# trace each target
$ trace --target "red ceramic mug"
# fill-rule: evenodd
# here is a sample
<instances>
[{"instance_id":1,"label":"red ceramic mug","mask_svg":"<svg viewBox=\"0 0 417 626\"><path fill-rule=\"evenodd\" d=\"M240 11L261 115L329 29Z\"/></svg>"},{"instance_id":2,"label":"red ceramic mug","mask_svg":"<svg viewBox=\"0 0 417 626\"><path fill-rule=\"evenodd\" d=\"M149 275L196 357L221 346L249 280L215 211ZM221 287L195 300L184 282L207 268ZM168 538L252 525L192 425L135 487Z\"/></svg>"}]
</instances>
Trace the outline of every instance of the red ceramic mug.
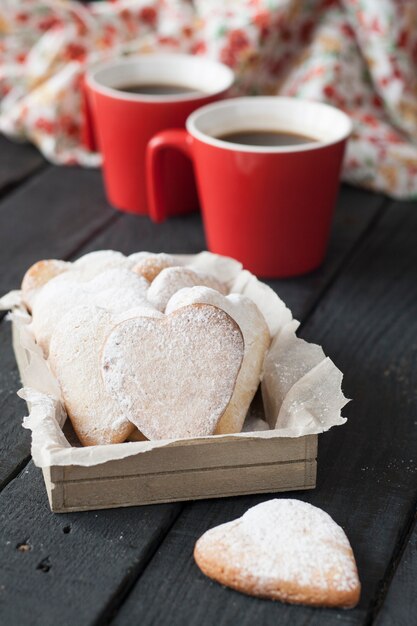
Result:
<instances>
[{"instance_id":1,"label":"red ceramic mug","mask_svg":"<svg viewBox=\"0 0 417 626\"><path fill-rule=\"evenodd\" d=\"M222 64L190 55L170 54L147 54L103 63L94 67L87 73L85 81L88 105L86 119L87 127L84 134L91 144L93 134L102 153L104 179L107 195L111 204L120 210L140 214L148 214L145 174L145 156L147 143L155 133L170 127L183 127L190 113L201 106L222 98L233 83L234 76L232 71ZM191 164L185 156L176 152L166 155L160 165L161 176L169 192L164 200L167 214L184 213L197 208L197 199ZM174 89L178 93L150 94L150 85ZM145 90L149 93L134 93L122 90L126 87Z\"/></svg>"},{"instance_id":2,"label":"red ceramic mug","mask_svg":"<svg viewBox=\"0 0 417 626\"><path fill-rule=\"evenodd\" d=\"M285 277L305 273L318 267L324 259L339 182L340 173L346 142L351 130L351 120L344 113L325 104L282 97L252 97L232 99L206 106L192 113L186 121L186 130L167 130L156 135L148 145L147 164L150 216L158 223L167 217L162 166L165 150L175 147L193 160L208 248L213 252L237 258L250 271L263 277ZM249 129L262 132L269 131L301 134L316 140L298 145L269 146L236 144L218 138L227 134Z\"/></svg>"}]
</instances>

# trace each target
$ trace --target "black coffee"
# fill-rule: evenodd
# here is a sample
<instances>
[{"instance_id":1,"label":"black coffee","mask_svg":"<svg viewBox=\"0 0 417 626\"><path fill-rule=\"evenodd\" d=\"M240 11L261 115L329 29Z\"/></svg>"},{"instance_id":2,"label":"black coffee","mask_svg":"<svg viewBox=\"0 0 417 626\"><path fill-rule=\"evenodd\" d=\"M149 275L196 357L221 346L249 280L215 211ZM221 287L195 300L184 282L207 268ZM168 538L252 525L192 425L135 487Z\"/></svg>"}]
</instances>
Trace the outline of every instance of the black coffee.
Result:
<instances>
[{"instance_id":1,"label":"black coffee","mask_svg":"<svg viewBox=\"0 0 417 626\"><path fill-rule=\"evenodd\" d=\"M198 89L176 84L134 84L117 87L117 90L133 94L152 95L162 96L167 95L183 95L194 93L198 93Z\"/></svg>"},{"instance_id":2,"label":"black coffee","mask_svg":"<svg viewBox=\"0 0 417 626\"><path fill-rule=\"evenodd\" d=\"M216 138L224 141L243 145L272 147L275 146L289 146L315 142L317 142L317 139L304 135L278 130L249 130L235 131L231 133L227 133L219 136Z\"/></svg>"}]
</instances>

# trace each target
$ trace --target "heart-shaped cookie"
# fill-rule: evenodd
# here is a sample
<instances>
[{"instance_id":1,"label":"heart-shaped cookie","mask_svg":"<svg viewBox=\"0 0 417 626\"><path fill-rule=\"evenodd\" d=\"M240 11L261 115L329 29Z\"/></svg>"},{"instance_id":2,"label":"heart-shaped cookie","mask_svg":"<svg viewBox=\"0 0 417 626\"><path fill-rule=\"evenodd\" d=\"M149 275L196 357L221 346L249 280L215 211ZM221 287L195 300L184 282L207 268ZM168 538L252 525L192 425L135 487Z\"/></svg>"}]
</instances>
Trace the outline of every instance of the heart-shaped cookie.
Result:
<instances>
[{"instance_id":1,"label":"heart-shaped cookie","mask_svg":"<svg viewBox=\"0 0 417 626\"><path fill-rule=\"evenodd\" d=\"M119 324L112 330L104 344L102 354L102 373L105 386L112 397L116 399L130 415L131 420L148 439L164 439L212 435L230 400L241 365L244 351L244 341L239 327L226 312L214 306L197 304L184 307L162 319L153 319L142 317L127 320Z\"/></svg>"},{"instance_id":2,"label":"heart-shaped cookie","mask_svg":"<svg viewBox=\"0 0 417 626\"><path fill-rule=\"evenodd\" d=\"M148 290L147 297L150 303L157 309L164 312L168 302L173 295L182 288L198 286L205 286L216 290L223 294L228 294L227 285L219 280L214 276L182 266L176 266L174 267L168 267L164 269L155 277Z\"/></svg>"},{"instance_id":3,"label":"heart-shaped cookie","mask_svg":"<svg viewBox=\"0 0 417 626\"><path fill-rule=\"evenodd\" d=\"M48 356L50 340L56 326L66 313L76 306L87 304L95 305L118 314L137 306L144 306L152 308L146 297L147 290L149 283L142 277L124 268L113 268L100 273L91 280L78 282L77 275L70 271L66 272L50 280L42 289L33 304L31 329L38 343L44 351L45 356Z\"/></svg>"},{"instance_id":4,"label":"heart-shaped cookie","mask_svg":"<svg viewBox=\"0 0 417 626\"><path fill-rule=\"evenodd\" d=\"M102 344L113 327L127 317L141 315L163 316L160 312L147 308L138 308L116 315L93 305L82 305L69 310L56 326L50 342L49 364L60 385L63 399L68 415L80 441L85 446L123 442L135 429L121 406L107 394L102 382L100 357Z\"/></svg>"},{"instance_id":5,"label":"heart-shaped cookie","mask_svg":"<svg viewBox=\"0 0 417 626\"><path fill-rule=\"evenodd\" d=\"M137 262L131 267L132 271L144 277L150 283L157 277L162 270L175 265L175 261L172 256L164 253L153 254L144 252L145 253L137 253L129 257L129 260L137 259Z\"/></svg>"},{"instance_id":6,"label":"heart-shaped cookie","mask_svg":"<svg viewBox=\"0 0 417 626\"><path fill-rule=\"evenodd\" d=\"M40 260L32 265L27 271L24 276L21 287L23 300L29 311L32 310L34 300L44 285L52 279L61 274L68 271L72 264L56 259Z\"/></svg>"},{"instance_id":7,"label":"heart-shaped cookie","mask_svg":"<svg viewBox=\"0 0 417 626\"><path fill-rule=\"evenodd\" d=\"M88 281L94 278L105 271L110 269L121 268L129 269L133 264L128 258L120 252L112 250L100 250L85 254L73 262L71 270L72 272L79 282Z\"/></svg>"},{"instance_id":8,"label":"heart-shaped cookie","mask_svg":"<svg viewBox=\"0 0 417 626\"><path fill-rule=\"evenodd\" d=\"M262 314L254 302L245 296L238 294L232 294L225 296L213 289L206 287L183 288L174 294L168 303L166 309L167 314L184 306L197 303L211 304L222 309L231 316L239 326L243 335L245 346L244 357L231 400L218 425L215 434L237 433L241 431L249 408L260 382L263 370L264 358L270 342L270 336L268 327Z\"/></svg>"},{"instance_id":9,"label":"heart-shaped cookie","mask_svg":"<svg viewBox=\"0 0 417 626\"><path fill-rule=\"evenodd\" d=\"M343 529L335 523L329 515L317 507L294 499L275 499L252 507L240 518L209 530L197 541L194 552L195 560L204 574L225 585L247 594L291 603L308 604L314 606L339 606L345 608L355 607L359 599L360 584L353 552Z\"/></svg>"}]
</instances>

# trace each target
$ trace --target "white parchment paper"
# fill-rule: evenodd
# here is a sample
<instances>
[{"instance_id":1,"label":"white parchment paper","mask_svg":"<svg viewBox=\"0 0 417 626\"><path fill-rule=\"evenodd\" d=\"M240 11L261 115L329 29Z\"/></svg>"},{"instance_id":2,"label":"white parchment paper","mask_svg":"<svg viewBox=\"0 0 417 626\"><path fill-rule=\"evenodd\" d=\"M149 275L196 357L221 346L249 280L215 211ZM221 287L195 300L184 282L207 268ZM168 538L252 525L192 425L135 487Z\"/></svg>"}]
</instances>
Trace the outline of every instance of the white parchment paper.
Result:
<instances>
[{"instance_id":1,"label":"white parchment paper","mask_svg":"<svg viewBox=\"0 0 417 626\"><path fill-rule=\"evenodd\" d=\"M340 414L347 401L341 390L342 374L318 345L309 343L297 337L296 331L299 324L292 316L291 312L275 292L245 269L235 260L206 252L195 255L179 255L175 257L178 263L212 274L229 285L231 292L244 294L255 302L265 317L273 339L265 361L265 370L261 386L266 420L270 429L256 432L247 432L247 423L242 433L199 438L202 442L211 439L296 437L324 432L333 426L343 424L346 420ZM194 444L197 439L145 441L87 447L71 447L62 430L66 415L60 395L59 384L50 371L49 367L29 328L31 318L23 305L20 292L14 291L0 299L0 309L11 309L14 348L24 386L17 394L28 403L29 415L23 419L23 426L32 431L32 455L36 466L71 465L90 466L150 451L157 447Z\"/></svg>"}]
</instances>

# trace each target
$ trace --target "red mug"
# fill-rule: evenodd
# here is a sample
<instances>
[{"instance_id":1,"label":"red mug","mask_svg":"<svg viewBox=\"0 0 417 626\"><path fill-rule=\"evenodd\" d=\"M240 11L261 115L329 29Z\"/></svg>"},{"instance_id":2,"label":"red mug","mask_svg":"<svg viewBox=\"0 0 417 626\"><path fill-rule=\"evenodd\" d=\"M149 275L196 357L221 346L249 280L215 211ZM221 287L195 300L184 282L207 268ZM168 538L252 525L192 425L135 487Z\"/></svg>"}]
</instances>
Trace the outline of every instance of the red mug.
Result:
<instances>
[{"instance_id":1,"label":"red mug","mask_svg":"<svg viewBox=\"0 0 417 626\"><path fill-rule=\"evenodd\" d=\"M273 278L297 275L313 270L321 264L325 256L346 142L351 130L351 119L341 111L322 103L279 97L250 97L232 99L202 107L187 118L186 129L174 129L160 132L150 141L147 151L147 174L150 215L155 222L162 222L168 215L168 209L163 192L164 184L162 167L165 150L175 148L191 158L194 168L208 247L212 252L236 258L250 271L260 276ZM257 132L274 131L304 135L315 140L297 145L268 146L264 145L242 145L219 139L223 135L249 129Z\"/></svg>"},{"instance_id":2,"label":"red mug","mask_svg":"<svg viewBox=\"0 0 417 626\"><path fill-rule=\"evenodd\" d=\"M222 64L190 55L172 54L147 54L103 63L93 67L86 75L85 84L87 92L85 102L86 127L83 134L87 143L92 146L94 134L103 156L103 169L105 186L109 202L120 210L138 214L148 214L145 169L146 146L154 134L169 127L183 127L190 113L201 106L222 98L233 83L234 77L233 72ZM169 192L164 202L168 215L188 212L197 208L198 204L191 164L185 156L175 152L167 155L160 163L161 176ZM122 89L128 87L140 88L141 84L143 89L158 85L178 87L178 93L165 94L133 93Z\"/></svg>"}]
</instances>

